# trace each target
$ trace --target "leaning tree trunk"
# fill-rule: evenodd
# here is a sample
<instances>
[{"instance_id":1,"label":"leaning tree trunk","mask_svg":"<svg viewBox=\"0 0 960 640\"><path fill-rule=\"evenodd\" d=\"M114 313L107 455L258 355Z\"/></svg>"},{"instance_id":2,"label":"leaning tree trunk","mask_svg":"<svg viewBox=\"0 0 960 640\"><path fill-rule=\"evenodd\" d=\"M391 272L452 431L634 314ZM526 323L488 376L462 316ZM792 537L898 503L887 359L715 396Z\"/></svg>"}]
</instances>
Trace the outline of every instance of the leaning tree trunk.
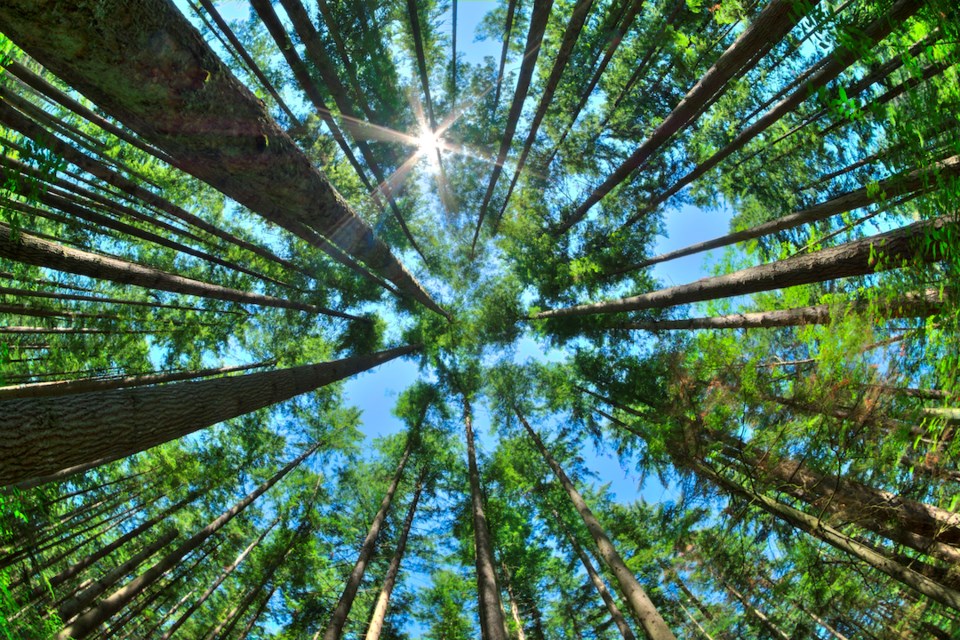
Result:
<instances>
[{"instance_id":1,"label":"leaning tree trunk","mask_svg":"<svg viewBox=\"0 0 960 640\"><path fill-rule=\"evenodd\" d=\"M376 603L366 635L364 640L378 640L384 623L392 591L395 585L411 528L421 494L426 469L424 469L418 478L411 503L402 526L402 530L393 556L386 572L381 590Z\"/></svg>"},{"instance_id":2,"label":"leaning tree trunk","mask_svg":"<svg viewBox=\"0 0 960 640\"><path fill-rule=\"evenodd\" d=\"M75 619L73 623L67 626L56 636L56 640L66 640L70 638L84 638L102 625L105 621L128 605L131 601L162 577L167 571L181 563L184 557L199 547L268 490L319 448L321 443L317 442L282 468L277 473L167 555L149 569L101 601L98 605Z\"/></svg>"},{"instance_id":3,"label":"leaning tree trunk","mask_svg":"<svg viewBox=\"0 0 960 640\"><path fill-rule=\"evenodd\" d=\"M0 407L0 485L13 484L69 466L95 461L104 464L234 417L248 413L331 383L414 351L417 347L408 346L331 362L206 381L185 382L152 388L123 389L58 398L2 401Z\"/></svg>"},{"instance_id":4,"label":"leaning tree trunk","mask_svg":"<svg viewBox=\"0 0 960 640\"><path fill-rule=\"evenodd\" d=\"M174 5L164 0L131 0L67 4L46 0L9 0L0 5L0 28L23 50L151 144L168 154L177 166L278 225L298 233L301 224L315 229L341 248L393 281L402 291L438 313L444 313L363 220L355 212L267 112L264 105L241 84Z\"/></svg>"},{"instance_id":5,"label":"leaning tree trunk","mask_svg":"<svg viewBox=\"0 0 960 640\"><path fill-rule=\"evenodd\" d=\"M731 595L739 601L746 611L756 618L772 637L779 640L791 640L791 636L786 633L775 624L769 617L756 607L741 593L726 581L722 581L725 587Z\"/></svg>"},{"instance_id":6,"label":"leaning tree trunk","mask_svg":"<svg viewBox=\"0 0 960 640\"><path fill-rule=\"evenodd\" d=\"M558 478L595 542L601 557L615 577L629 607L650 640L675 640L675 636L666 624L656 607L618 553L600 524L559 464L550 454L542 441L520 412L515 406L514 411L545 460Z\"/></svg>"},{"instance_id":7,"label":"leaning tree trunk","mask_svg":"<svg viewBox=\"0 0 960 640\"><path fill-rule=\"evenodd\" d=\"M336 640L340 638L355 597L358 590L367 566L375 551L377 539L390 507L394 495L400 482L403 470L410 455L413 441L413 434L410 434L404 451L398 464L397 469L361 547L356 563L347 580L342 594L333 613L323 636L323 640Z\"/></svg>"},{"instance_id":8,"label":"leaning tree trunk","mask_svg":"<svg viewBox=\"0 0 960 640\"><path fill-rule=\"evenodd\" d=\"M472 425L472 414L468 397L464 394L462 401L467 447L469 480L471 496L471 506L475 545L475 558L478 593L478 603L482 640L508 640L508 636L495 568L491 539L484 507Z\"/></svg>"},{"instance_id":9,"label":"leaning tree trunk","mask_svg":"<svg viewBox=\"0 0 960 640\"><path fill-rule=\"evenodd\" d=\"M784 260L739 270L725 275L703 278L689 284L676 286L622 299L544 311L533 315L533 319L614 313L647 309L657 309L707 300L743 295L847 277L868 275L880 271L899 267L903 261L916 260L931 262L941 259L935 248L923 242L930 234L939 231L956 232L957 224L946 217L915 223L899 229L808 254L795 256Z\"/></svg>"}]
</instances>

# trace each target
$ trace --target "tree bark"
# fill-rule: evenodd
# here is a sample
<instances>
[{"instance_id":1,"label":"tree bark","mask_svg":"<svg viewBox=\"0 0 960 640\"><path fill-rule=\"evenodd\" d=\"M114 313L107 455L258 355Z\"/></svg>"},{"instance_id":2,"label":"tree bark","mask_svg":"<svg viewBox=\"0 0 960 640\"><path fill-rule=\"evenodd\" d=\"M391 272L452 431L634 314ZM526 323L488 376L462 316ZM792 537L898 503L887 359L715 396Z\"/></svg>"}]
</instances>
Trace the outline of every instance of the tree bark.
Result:
<instances>
[{"instance_id":1,"label":"tree bark","mask_svg":"<svg viewBox=\"0 0 960 640\"><path fill-rule=\"evenodd\" d=\"M482 640L508 640L508 637L495 567L491 538L484 506L472 424L472 412L468 398L464 392L462 399L463 416L467 446L469 480L471 496L471 508L474 533L476 574L478 593L478 606Z\"/></svg>"},{"instance_id":2,"label":"tree bark","mask_svg":"<svg viewBox=\"0 0 960 640\"><path fill-rule=\"evenodd\" d=\"M557 461L550 455L542 441L515 406L514 411L540 452L559 480L596 544L601 557L615 577L631 611L644 630L646 636L651 640L675 640L675 636L668 627L656 607L618 553L602 527Z\"/></svg>"},{"instance_id":3,"label":"tree bark","mask_svg":"<svg viewBox=\"0 0 960 640\"><path fill-rule=\"evenodd\" d=\"M704 278L689 284L671 287L627 298L545 311L535 314L533 319L601 314L667 307L714 299L736 296L847 277L866 275L885 270L898 268L904 260L917 260L931 262L941 259L934 247L924 246L923 239L936 230L956 230L956 224L945 217L916 223L896 230L804 255L798 255L784 260L747 268L724 275Z\"/></svg>"},{"instance_id":4,"label":"tree bark","mask_svg":"<svg viewBox=\"0 0 960 640\"><path fill-rule=\"evenodd\" d=\"M65 467L95 461L106 462L124 457L217 423L296 396L415 351L418 347L409 346L331 362L211 380L179 383L150 388L121 389L56 398L0 401L0 481L0 485L13 484L54 472Z\"/></svg>"},{"instance_id":5,"label":"tree bark","mask_svg":"<svg viewBox=\"0 0 960 640\"><path fill-rule=\"evenodd\" d=\"M366 536L361 546L357 561L346 582L345 587L323 635L323 640L339 640L363 576L376 548L377 539L390 507L394 495L400 482L405 465L410 455L413 441L413 435L409 433L406 446L398 464L397 469Z\"/></svg>"},{"instance_id":6,"label":"tree bark","mask_svg":"<svg viewBox=\"0 0 960 640\"><path fill-rule=\"evenodd\" d=\"M765 614L757 608L741 593L726 581L722 581L726 590L737 599L748 613L758 620L765 629L775 638L782 640L791 640L791 636L786 633L782 630Z\"/></svg>"},{"instance_id":7,"label":"tree bark","mask_svg":"<svg viewBox=\"0 0 960 640\"><path fill-rule=\"evenodd\" d=\"M273 476L158 562L149 569L104 599L95 607L79 616L56 636L56 640L66 640L70 638L84 638L99 627L113 615L121 610L148 587L160 579L165 572L180 564L184 557L196 549L217 532L319 448L321 443L317 442L281 469Z\"/></svg>"},{"instance_id":8,"label":"tree bark","mask_svg":"<svg viewBox=\"0 0 960 640\"><path fill-rule=\"evenodd\" d=\"M398 539L396 549L386 572L378 599L377 599L366 635L364 640L378 640L384 623L392 591L395 585L411 528L421 494L426 470L424 469L419 476L414 491L413 497L403 524L401 533Z\"/></svg>"},{"instance_id":9,"label":"tree bark","mask_svg":"<svg viewBox=\"0 0 960 640\"><path fill-rule=\"evenodd\" d=\"M173 4L162 0L129 0L65 5L51 0L12 0L0 6L0 20L5 34L26 52L146 140L169 155L177 167L202 180L271 221L297 234L299 224L314 228L333 243L393 281L401 291L440 314L442 310L358 216L270 116L257 98L243 87Z\"/></svg>"}]
</instances>

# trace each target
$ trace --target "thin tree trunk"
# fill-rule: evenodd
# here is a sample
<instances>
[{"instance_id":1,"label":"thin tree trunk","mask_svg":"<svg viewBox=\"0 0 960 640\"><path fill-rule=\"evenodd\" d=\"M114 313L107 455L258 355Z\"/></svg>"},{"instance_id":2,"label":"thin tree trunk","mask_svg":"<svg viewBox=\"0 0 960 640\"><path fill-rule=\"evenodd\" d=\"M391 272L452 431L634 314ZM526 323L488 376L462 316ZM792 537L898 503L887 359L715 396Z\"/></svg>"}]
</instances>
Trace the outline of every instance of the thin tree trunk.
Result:
<instances>
[{"instance_id":1,"label":"thin tree trunk","mask_svg":"<svg viewBox=\"0 0 960 640\"><path fill-rule=\"evenodd\" d=\"M507 11L504 29L504 34L500 57L493 102L495 111L499 104L501 92L502 82L505 72L505 68L510 42L512 35L513 23L516 12L517 6L520 0L507 0Z\"/></svg>"},{"instance_id":2,"label":"thin tree trunk","mask_svg":"<svg viewBox=\"0 0 960 640\"><path fill-rule=\"evenodd\" d=\"M474 254L482 225L504 163L509 152L532 79L552 6L554 0L534 0L533 9L517 83L505 126L501 136L497 158L482 202L471 248L471 255Z\"/></svg>"},{"instance_id":3,"label":"thin tree trunk","mask_svg":"<svg viewBox=\"0 0 960 640\"><path fill-rule=\"evenodd\" d=\"M508 568L505 563L501 560L500 565L504 585L507 595L509 603L511 616L517 631L516 632L517 640L526 640L526 636L523 623L520 616L520 612L512 585L511 576Z\"/></svg>"},{"instance_id":4,"label":"thin tree trunk","mask_svg":"<svg viewBox=\"0 0 960 640\"><path fill-rule=\"evenodd\" d=\"M169 640L190 617L194 612L200 608L206 601L233 572L254 549L259 546L273 528L281 521L277 518L266 527L237 557L231 564L227 565L216 579L209 586L173 624L165 630L160 640Z\"/></svg>"},{"instance_id":5,"label":"thin tree trunk","mask_svg":"<svg viewBox=\"0 0 960 640\"><path fill-rule=\"evenodd\" d=\"M866 564L893 578L905 585L952 609L960 611L960 591L945 586L887 557L874 549L847 536L815 517L807 514L759 493L750 490L719 474L703 462L694 461L694 469L729 493L745 498L777 518L861 560Z\"/></svg>"},{"instance_id":6,"label":"thin tree trunk","mask_svg":"<svg viewBox=\"0 0 960 640\"><path fill-rule=\"evenodd\" d=\"M167 383L198 378L204 378L276 365L275 359L251 364L211 368L193 371L181 371L166 373L118 377L106 379L61 380L0 387L0 400L19 398L59 397L73 394L104 391L114 389L129 388Z\"/></svg>"},{"instance_id":7,"label":"thin tree trunk","mask_svg":"<svg viewBox=\"0 0 960 640\"><path fill-rule=\"evenodd\" d=\"M632 297L540 312L534 315L535 319L557 317L591 315L667 307L707 300L730 297L847 277L866 275L889 269L898 268L904 260L918 260L929 263L941 259L934 247L924 246L923 239L936 230L955 230L957 226L946 217L915 223L899 229L808 254L795 256L788 259L739 270L725 275L703 278L690 284L671 287Z\"/></svg>"},{"instance_id":8,"label":"thin tree trunk","mask_svg":"<svg viewBox=\"0 0 960 640\"><path fill-rule=\"evenodd\" d=\"M847 313L856 313L877 307L879 317L886 319L928 317L939 313L945 300L940 289L929 288L920 294L912 293L895 300L883 301L858 301L841 306L824 304L780 310L740 313L711 317L668 320L635 321L616 324L614 328L632 330L642 330L654 332L668 330L744 329L817 325L829 324L834 318L841 317Z\"/></svg>"},{"instance_id":9,"label":"thin tree trunk","mask_svg":"<svg viewBox=\"0 0 960 640\"><path fill-rule=\"evenodd\" d=\"M784 37L803 16L819 4L818 0L807 3L801 8L789 0L772 0L729 48L725 51L672 111L639 147L600 185L553 231L555 236L561 235L583 219L592 207L643 164L675 134L699 116L707 104L724 93L731 78L745 73L758 63L762 56Z\"/></svg>"},{"instance_id":10,"label":"thin tree trunk","mask_svg":"<svg viewBox=\"0 0 960 640\"><path fill-rule=\"evenodd\" d=\"M71 248L22 232L13 230L7 225L0 222L0 257L23 263L115 282L124 284L246 304L299 310L315 313L322 313L350 319L359 319L354 316L312 305L206 283L117 258Z\"/></svg>"},{"instance_id":11,"label":"thin tree trunk","mask_svg":"<svg viewBox=\"0 0 960 640\"><path fill-rule=\"evenodd\" d=\"M406 346L372 354L324 363L218 379L170 384L157 387L122 389L57 398L0 401L0 485L12 484L54 472L66 466L83 464L96 460L102 463L121 458L225 420L274 404L418 350L418 346Z\"/></svg>"},{"instance_id":12,"label":"thin tree trunk","mask_svg":"<svg viewBox=\"0 0 960 640\"><path fill-rule=\"evenodd\" d=\"M131 0L112 11L100 5L71 4L52 9L49 2L11 0L0 6L0 18L5 32L19 47L148 141L170 155L177 167L204 181L263 217L297 233L300 224L312 227L374 270L382 273L402 291L434 311L444 313L349 205L273 120L255 96L243 88L180 12L165 0ZM75 56L76 47L86 47L87 55ZM116 60L124 60L123 72L116 72ZM127 18L131 15L139 17L134 26Z\"/></svg>"},{"instance_id":13,"label":"thin tree trunk","mask_svg":"<svg viewBox=\"0 0 960 640\"><path fill-rule=\"evenodd\" d=\"M228 523L320 447L321 443L317 442L282 468L272 477L159 561L152 567L101 601L97 606L78 617L74 622L67 626L56 636L57 640L66 640L70 638L83 638L99 627L108 619L121 610L148 587L160 579L165 572L181 563L184 557L196 549Z\"/></svg>"},{"instance_id":14,"label":"thin tree trunk","mask_svg":"<svg viewBox=\"0 0 960 640\"><path fill-rule=\"evenodd\" d=\"M580 560L591 582L601 597L613 621L624 640L634 640L635 636L629 626L603 579L596 570L588 555L570 532L564 526L560 519L559 515L554 512L555 522L562 528L566 538Z\"/></svg>"},{"instance_id":15,"label":"thin tree trunk","mask_svg":"<svg viewBox=\"0 0 960 640\"><path fill-rule=\"evenodd\" d=\"M396 549L385 574L380 593L376 602L366 635L364 640L378 640L387 614L390 598L397 578L409 535L421 495L426 469L423 469L418 478L412 499L402 526L402 530L397 542Z\"/></svg>"},{"instance_id":16,"label":"thin tree trunk","mask_svg":"<svg viewBox=\"0 0 960 640\"><path fill-rule=\"evenodd\" d=\"M759 621L764 628L775 638L782 640L791 640L791 636L786 633L777 626L768 616L751 604L747 598L726 581L722 581L725 587L742 605L746 611Z\"/></svg>"},{"instance_id":17,"label":"thin tree trunk","mask_svg":"<svg viewBox=\"0 0 960 640\"><path fill-rule=\"evenodd\" d=\"M472 520L474 532L476 574L478 594L478 608L482 640L509 640L501 601L492 548L492 543L484 507L472 425L472 411L465 391L462 398L463 417L467 446L469 481L470 485Z\"/></svg>"},{"instance_id":18,"label":"thin tree trunk","mask_svg":"<svg viewBox=\"0 0 960 640\"><path fill-rule=\"evenodd\" d=\"M514 411L540 452L559 480L597 545L601 557L615 577L630 609L650 640L676 640L674 636L651 600L622 559L600 524L556 460L550 455L542 441L515 406Z\"/></svg>"},{"instance_id":19,"label":"thin tree trunk","mask_svg":"<svg viewBox=\"0 0 960 640\"><path fill-rule=\"evenodd\" d=\"M376 542L402 476L403 471L412 449L413 435L409 434L407 444L398 464L397 469L364 540L361 546L357 561L347 580L342 594L333 612L323 635L323 640L339 640L351 609L368 563L371 559L376 548Z\"/></svg>"},{"instance_id":20,"label":"thin tree trunk","mask_svg":"<svg viewBox=\"0 0 960 640\"><path fill-rule=\"evenodd\" d=\"M204 313L221 313L229 315L248 315L243 311L208 309L185 305L165 304L152 301L145 301L92 295L42 291L11 287L0 287L0 294L22 297L32 297L62 301L70 301L93 302L130 306L148 307L152 309L165 309L189 311Z\"/></svg>"}]
</instances>

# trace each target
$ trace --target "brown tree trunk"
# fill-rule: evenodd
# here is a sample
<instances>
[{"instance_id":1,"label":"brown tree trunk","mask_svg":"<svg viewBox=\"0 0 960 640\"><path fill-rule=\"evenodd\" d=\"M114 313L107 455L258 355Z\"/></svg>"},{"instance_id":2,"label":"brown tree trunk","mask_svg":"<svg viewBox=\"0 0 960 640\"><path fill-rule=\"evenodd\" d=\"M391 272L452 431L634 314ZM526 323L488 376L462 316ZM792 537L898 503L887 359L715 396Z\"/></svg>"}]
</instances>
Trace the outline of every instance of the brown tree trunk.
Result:
<instances>
[{"instance_id":1,"label":"brown tree trunk","mask_svg":"<svg viewBox=\"0 0 960 640\"><path fill-rule=\"evenodd\" d=\"M478 595L478 606L481 628L482 640L509 640L500 596L500 592L495 567L491 538L484 506L472 424L472 412L468 398L464 392L462 399L463 416L467 446L469 480L471 496L471 507L475 544L475 558Z\"/></svg>"},{"instance_id":2,"label":"brown tree trunk","mask_svg":"<svg viewBox=\"0 0 960 640\"><path fill-rule=\"evenodd\" d=\"M312 228L395 283L399 289L440 314L442 310L350 207L269 115L258 99L242 86L174 6L162 0L126 0L113 5L75 3L66 5L49 1L11 0L0 6L0 18L5 34L26 52L147 141L170 155L177 167L201 179L267 219L297 233L299 223ZM87 54L76 56L79 47Z\"/></svg>"},{"instance_id":3,"label":"brown tree trunk","mask_svg":"<svg viewBox=\"0 0 960 640\"><path fill-rule=\"evenodd\" d=\"M628 606L650 640L676 640L674 636L651 600L618 553L602 527L557 461L552 457L539 437L516 407L513 408L516 414L538 449L561 483L596 544L601 557L617 580Z\"/></svg>"},{"instance_id":4,"label":"brown tree trunk","mask_svg":"<svg viewBox=\"0 0 960 640\"><path fill-rule=\"evenodd\" d=\"M390 507L394 495L400 482L404 468L411 452L413 435L409 434L407 444L398 464L397 469L365 538L361 546L357 561L347 580L342 594L333 612L323 635L323 640L339 640L366 569L375 551L377 539Z\"/></svg>"},{"instance_id":5,"label":"brown tree trunk","mask_svg":"<svg viewBox=\"0 0 960 640\"><path fill-rule=\"evenodd\" d=\"M385 620L391 594L396 582L411 527L421 495L424 477L426 473L425 468L418 478L407 514L403 523L401 533L398 539L396 549L385 574L380 593L376 602L366 635L364 640L378 640Z\"/></svg>"},{"instance_id":6,"label":"brown tree trunk","mask_svg":"<svg viewBox=\"0 0 960 640\"><path fill-rule=\"evenodd\" d=\"M65 466L83 464L94 460L106 462L124 457L217 423L296 396L415 351L418 347L409 346L326 363L203 381L178 383L157 387L121 389L56 398L0 401L0 462L0 485L12 484L57 471Z\"/></svg>"},{"instance_id":7,"label":"brown tree trunk","mask_svg":"<svg viewBox=\"0 0 960 640\"><path fill-rule=\"evenodd\" d=\"M319 448L321 443L319 441L282 468L273 476L166 556L145 572L105 598L96 606L78 617L56 636L56 640L66 640L72 638L84 638L99 627L112 616L128 605L131 601L159 579L165 572L181 563L184 557L199 547L212 536Z\"/></svg>"},{"instance_id":8,"label":"brown tree trunk","mask_svg":"<svg viewBox=\"0 0 960 640\"><path fill-rule=\"evenodd\" d=\"M622 299L544 311L533 315L534 319L614 313L638 310L663 308L707 300L736 296L847 277L867 275L880 271L899 267L904 260L918 260L929 263L942 258L922 242L934 230L956 230L956 224L945 217L915 223L891 232L857 240L841 245L767 264L743 269L725 275L703 278L689 284L676 286Z\"/></svg>"}]
</instances>

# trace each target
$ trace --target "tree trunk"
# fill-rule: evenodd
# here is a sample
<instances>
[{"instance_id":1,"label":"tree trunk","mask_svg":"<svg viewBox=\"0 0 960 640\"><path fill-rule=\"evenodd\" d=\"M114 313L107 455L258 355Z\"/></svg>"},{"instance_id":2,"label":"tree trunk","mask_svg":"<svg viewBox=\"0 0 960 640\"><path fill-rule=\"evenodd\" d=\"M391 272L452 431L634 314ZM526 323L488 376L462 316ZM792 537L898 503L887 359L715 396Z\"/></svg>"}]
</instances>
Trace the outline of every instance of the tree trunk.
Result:
<instances>
[{"instance_id":1,"label":"tree trunk","mask_svg":"<svg viewBox=\"0 0 960 640\"><path fill-rule=\"evenodd\" d=\"M220 574L187 610L168 628L164 632L159 640L169 640L176 632L189 618L217 589L233 572L254 549L259 546L273 528L281 521L277 518L266 527L237 557L232 563L226 566Z\"/></svg>"},{"instance_id":2,"label":"tree trunk","mask_svg":"<svg viewBox=\"0 0 960 640\"><path fill-rule=\"evenodd\" d=\"M412 432L408 437L406 446L398 464L397 469L371 525L367 535L361 546L357 561L347 580L342 594L332 614L327 627L323 635L323 640L339 640L366 568L371 559L376 548L377 539L392 502L393 497L401 480L403 470L410 455L413 441Z\"/></svg>"},{"instance_id":3,"label":"tree trunk","mask_svg":"<svg viewBox=\"0 0 960 640\"><path fill-rule=\"evenodd\" d=\"M617 627L624 640L635 640L634 635L622 613L617 606L615 600L601 577L594 567L588 555L574 537L563 525L558 514L554 513L555 521L562 528L566 538L580 560L591 582L601 597L614 623Z\"/></svg>"},{"instance_id":4,"label":"tree trunk","mask_svg":"<svg viewBox=\"0 0 960 640\"><path fill-rule=\"evenodd\" d=\"M940 289L929 288L921 294L910 294L899 300L890 301L888 306L882 301L873 303L860 301L841 306L824 304L780 310L740 313L712 317L624 322L614 326L619 329L652 331L677 330L737 329L818 325L829 324L833 318L840 317L847 313L863 312L875 305L879 307L877 315L884 318L928 317L939 313L944 302Z\"/></svg>"},{"instance_id":5,"label":"tree trunk","mask_svg":"<svg viewBox=\"0 0 960 640\"><path fill-rule=\"evenodd\" d=\"M724 93L731 78L747 72L757 64L765 53L783 38L804 15L819 4L818 0L805 3L801 8L790 0L772 0L709 69L671 112L639 147L600 185L553 232L555 236L560 236L585 217L589 210L644 163L675 134L699 116L708 104Z\"/></svg>"},{"instance_id":6,"label":"tree trunk","mask_svg":"<svg viewBox=\"0 0 960 640\"><path fill-rule=\"evenodd\" d=\"M203 378L275 365L275 359L251 364L204 369L200 370L117 377L105 379L97 379L61 380L0 387L0 400L48 397L58 397L75 394L152 385L199 378Z\"/></svg>"},{"instance_id":7,"label":"tree trunk","mask_svg":"<svg viewBox=\"0 0 960 640\"><path fill-rule=\"evenodd\" d=\"M471 255L474 254L484 218L512 143L538 58L551 9L554 0L533 0L532 16L527 36L525 49L512 102L501 137L498 153L482 203L471 247Z\"/></svg>"},{"instance_id":8,"label":"tree trunk","mask_svg":"<svg viewBox=\"0 0 960 640\"><path fill-rule=\"evenodd\" d=\"M0 462L0 485L12 484L57 471L66 466L82 464L95 460L105 462L121 458L225 420L268 406L371 368L395 358L415 351L418 347L406 346L376 353L325 363L196 382L184 382L157 387L122 389L57 398L0 401Z\"/></svg>"},{"instance_id":9,"label":"tree trunk","mask_svg":"<svg viewBox=\"0 0 960 640\"><path fill-rule=\"evenodd\" d=\"M70 638L83 638L99 627L113 615L121 610L148 587L157 581L165 572L181 563L184 557L196 549L217 532L319 448L321 444L319 441L282 468L272 477L167 555L145 572L108 596L95 607L78 617L56 636L56 640L66 640Z\"/></svg>"},{"instance_id":10,"label":"tree trunk","mask_svg":"<svg viewBox=\"0 0 960 640\"><path fill-rule=\"evenodd\" d=\"M472 425L472 412L468 398L464 392L462 399L463 416L467 446L469 481L470 485L472 521L474 530L476 575L478 592L478 609L481 627L481 640L509 640L501 601L492 548L492 543L484 507Z\"/></svg>"},{"instance_id":11,"label":"tree trunk","mask_svg":"<svg viewBox=\"0 0 960 640\"><path fill-rule=\"evenodd\" d=\"M791 640L791 636L786 633L777 626L768 616L751 604L747 598L727 582L722 580L724 586L742 605L746 611L759 621L764 628L775 638L782 640Z\"/></svg>"},{"instance_id":12,"label":"tree trunk","mask_svg":"<svg viewBox=\"0 0 960 640\"><path fill-rule=\"evenodd\" d=\"M557 477L596 543L601 557L615 577L631 611L643 628L646 635L650 640L675 640L675 636L670 630L653 603L618 553L597 519L556 460L552 457L539 437L516 407L514 411L542 455Z\"/></svg>"},{"instance_id":13,"label":"tree trunk","mask_svg":"<svg viewBox=\"0 0 960 640\"><path fill-rule=\"evenodd\" d=\"M246 304L299 310L315 313L326 313L330 311L316 306L257 293L244 291L207 283L113 257L75 249L26 233L12 230L8 225L0 223L0 257L27 264L124 284ZM339 317L358 318L339 312L332 312Z\"/></svg>"},{"instance_id":14,"label":"tree trunk","mask_svg":"<svg viewBox=\"0 0 960 640\"><path fill-rule=\"evenodd\" d=\"M893 231L853 241L839 246L762 265L743 269L725 275L703 278L689 284L676 286L626 298L545 311L535 314L533 319L601 314L648 309L655 309L708 300L736 296L847 277L866 275L899 267L904 260L916 260L931 262L942 259L934 247L925 246L924 241L932 231L955 231L958 226L946 217L915 223Z\"/></svg>"},{"instance_id":15,"label":"tree trunk","mask_svg":"<svg viewBox=\"0 0 960 640\"><path fill-rule=\"evenodd\" d=\"M122 123L168 154L179 169L194 175L265 218L297 233L298 223L312 227L371 268L382 273L403 291L437 313L444 313L363 220L357 216L329 182L272 119L258 99L243 87L173 4L161 0L126 0L122 2L66 5L50 1L11 0L0 6L0 18L5 34L21 48Z\"/></svg>"},{"instance_id":16,"label":"tree trunk","mask_svg":"<svg viewBox=\"0 0 960 640\"><path fill-rule=\"evenodd\" d=\"M805 532L861 560L866 564L872 567L947 607L960 611L960 591L947 587L885 556L876 550L847 536L815 517L763 495L750 490L719 474L701 461L697 460L692 464L695 470L729 493L747 499L772 515Z\"/></svg>"},{"instance_id":17,"label":"tree trunk","mask_svg":"<svg viewBox=\"0 0 960 640\"><path fill-rule=\"evenodd\" d=\"M419 500L421 496L423 481L427 471L424 469L418 478L410 505L402 527L401 535L398 539L396 549L385 574L382 587L374 608L366 635L364 640L378 640L384 623L389 604L390 597L394 588Z\"/></svg>"}]
</instances>

